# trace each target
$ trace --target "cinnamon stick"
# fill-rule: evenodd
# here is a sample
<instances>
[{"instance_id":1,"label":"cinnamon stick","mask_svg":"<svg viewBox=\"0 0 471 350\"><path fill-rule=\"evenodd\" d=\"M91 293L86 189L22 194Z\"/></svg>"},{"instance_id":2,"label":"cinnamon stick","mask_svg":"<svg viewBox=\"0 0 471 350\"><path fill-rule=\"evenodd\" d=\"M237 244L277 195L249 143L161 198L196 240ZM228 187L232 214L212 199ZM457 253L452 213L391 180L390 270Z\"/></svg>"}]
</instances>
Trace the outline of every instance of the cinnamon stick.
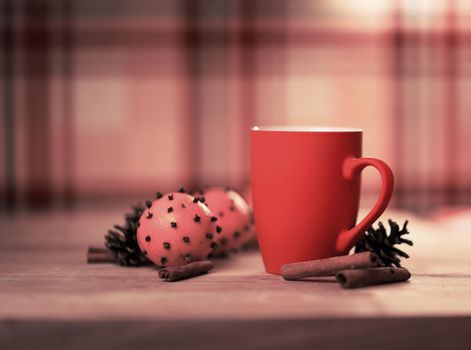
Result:
<instances>
[{"instance_id":1,"label":"cinnamon stick","mask_svg":"<svg viewBox=\"0 0 471 350\"><path fill-rule=\"evenodd\" d=\"M171 267L167 267L163 268L159 271L159 277L163 280L168 282L172 282L193 277L204 274L211 270L213 267L213 263L208 260L204 260L190 263L182 266Z\"/></svg>"},{"instance_id":2,"label":"cinnamon stick","mask_svg":"<svg viewBox=\"0 0 471 350\"><path fill-rule=\"evenodd\" d=\"M337 280L343 288L356 288L388 283L407 281L411 275L407 269L394 267L381 267L377 268L372 268L356 270L347 270L338 272L336 275Z\"/></svg>"},{"instance_id":3,"label":"cinnamon stick","mask_svg":"<svg viewBox=\"0 0 471 350\"><path fill-rule=\"evenodd\" d=\"M91 253L104 253L108 252L108 249L104 246L89 246L88 248L88 252Z\"/></svg>"},{"instance_id":4,"label":"cinnamon stick","mask_svg":"<svg viewBox=\"0 0 471 350\"><path fill-rule=\"evenodd\" d=\"M94 251L93 249L89 249L87 252L87 263L91 264L92 263L103 263L114 262L116 261L112 254L107 250L103 251Z\"/></svg>"},{"instance_id":5,"label":"cinnamon stick","mask_svg":"<svg viewBox=\"0 0 471 350\"><path fill-rule=\"evenodd\" d=\"M379 262L379 258L375 253L369 252L363 252L356 254L348 255L316 260L286 264L281 266L281 276L287 280L296 280L308 277L333 276L339 271L349 269L358 269L374 267L378 266Z\"/></svg>"}]
</instances>

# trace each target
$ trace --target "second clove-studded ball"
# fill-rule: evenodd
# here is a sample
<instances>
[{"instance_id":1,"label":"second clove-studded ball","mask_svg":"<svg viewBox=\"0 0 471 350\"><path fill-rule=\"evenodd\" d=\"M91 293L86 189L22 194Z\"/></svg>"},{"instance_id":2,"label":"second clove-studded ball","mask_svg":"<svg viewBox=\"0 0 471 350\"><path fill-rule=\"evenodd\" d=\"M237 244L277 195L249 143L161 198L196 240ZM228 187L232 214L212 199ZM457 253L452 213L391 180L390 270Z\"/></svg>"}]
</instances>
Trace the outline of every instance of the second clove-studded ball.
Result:
<instances>
[{"instance_id":1,"label":"second clove-studded ball","mask_svg":"<svg viewBox=\"0 0 471 350\"><path fill-rule=\"evenodd\" d=\"M215 255L221 255L239 250L241 246L254 239L255 233L252 223L250 207L244 199L236 192L232 190L219 187L212 187L201 193L199 199L204 202L214 216L216 227L216 241L219 245L215 251Z\"/></svg>"}]
</instances>

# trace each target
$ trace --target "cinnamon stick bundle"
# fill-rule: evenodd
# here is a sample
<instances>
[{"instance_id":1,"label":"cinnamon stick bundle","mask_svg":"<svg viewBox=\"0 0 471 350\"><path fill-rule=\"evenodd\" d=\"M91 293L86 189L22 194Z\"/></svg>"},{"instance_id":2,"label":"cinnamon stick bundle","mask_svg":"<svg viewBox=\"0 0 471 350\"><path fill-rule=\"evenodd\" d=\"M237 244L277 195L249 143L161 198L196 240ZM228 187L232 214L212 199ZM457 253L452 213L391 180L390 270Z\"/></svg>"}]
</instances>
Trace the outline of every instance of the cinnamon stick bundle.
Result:
<instances>
[{"instance_id":1,"label":"cinnamon stick bundle","mask_svg":"<svg viewBox=\"0 0 471 350\"><path fill-rule=\"evenodd\" d=\"M375 267L379 265L380 263L378 256L374 253L370 252L363 252L357 254L333 257L331 258L308 261L303 262L286 264L281 266L281 276L287 280L296 280L308 277L333 276L340 271L350 269L361 269Z\"/></svg>"},{"instance_id":2,"label":"cinnamon stick bundle","mask_svg":"<svg viewBox=\"0 0 471 350\"><path fill-rule=\"evenodd\" d=\"M194 262L181 266L172 267L168 267L162 268L159 272L159 277L163 280L168 282L172 282L193 277L204 274L211 270L213 267L213 263L207 259L203 261L198 261Z\"/></svg>"},{"instance_id":3,"label":"cinnamon stick bundle","mask_svg":"<svg viewBox=\"0 0 471 350\"><path fill-rule=\"evenodd\" d=\"M394 267L381 267L377 268L371 268L355 270L349 270L341 271L336 274L336 278L342 287L347 289L354 288L363 287L387 283L407 281L411 275L407 269Z\"/></svg>"},{"instance_id":4,"label":"cinnamon stick bundle","mask_svg":"<svg viewBox=\"0 0 471 350\"><path fill-rule=\"evenodd\" d=\"M113 256L107 249L103 247L90 246L88 249L87 254L87 263L91 264L92 263L102 263L115 262L115 258Z\"/></svg>"}]
</instances>

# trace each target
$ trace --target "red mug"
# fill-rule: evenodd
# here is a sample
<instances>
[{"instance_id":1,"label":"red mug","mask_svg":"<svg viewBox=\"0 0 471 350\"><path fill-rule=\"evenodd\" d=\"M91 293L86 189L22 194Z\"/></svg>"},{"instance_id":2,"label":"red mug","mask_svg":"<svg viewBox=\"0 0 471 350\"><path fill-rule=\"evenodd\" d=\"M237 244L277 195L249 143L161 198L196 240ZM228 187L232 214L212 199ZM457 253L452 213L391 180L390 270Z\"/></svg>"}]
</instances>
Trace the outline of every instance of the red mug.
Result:
<instances>
[{"instance_id":1,"label":"red mug","mask_svg":"<svg viewBox=\"0 0 471 350\"><path fill-rule=\"evenodd\" d=\"M376 221L386 208L390 200L394 185L393 173L387 164L378 159L361 157L362 149L362 130L345 128L289 127L272 127L262 128L254 127L251 132L251 178L254 212L257 236L266 271L275 274L280 274L280 268L282 264L318 259L347 254L368 227ZM382 183L380 195L373 209L356 225L360 197L361 171L367 166L374 166L381 173Z\"/></svg>"}]
</instances>

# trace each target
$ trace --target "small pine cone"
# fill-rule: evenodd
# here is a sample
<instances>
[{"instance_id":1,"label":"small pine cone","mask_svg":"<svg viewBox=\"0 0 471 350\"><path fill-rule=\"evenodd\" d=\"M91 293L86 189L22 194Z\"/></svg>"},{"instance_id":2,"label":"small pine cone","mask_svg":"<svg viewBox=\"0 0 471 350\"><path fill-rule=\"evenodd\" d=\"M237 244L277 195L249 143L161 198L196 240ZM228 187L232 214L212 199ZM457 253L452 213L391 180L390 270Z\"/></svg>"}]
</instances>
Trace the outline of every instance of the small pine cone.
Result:
<instances>
[{"instance_id":1,"label":"small pine cone","mask_svg":"<svg viewBox=\"0 0 471 350\"><path fill-rule=\"evenodd\" d=\"M378 230L371 226L358 241L355 247L355 253L366 251L371 251L377 254L385 266L395 266L400 267L400 258L409 258L408 254L393 246L403 243L412 246L413 241L402 238L402 236L409 233L407 229L408 221L405 221L402 229L400 229L398 224L392 220L388 220L390 228L390 234L388 235L384 226L381 221L378 224Z\"/></svg>"},{"instance_id":2,"label":"small pine cone","mask_svg":"<svg viewBox=\"0 0 471 350\"><path fill-rule=\"evenodd\" d=\"M141 251L137 243L136 235L138 224L140 217L144 211L144 207L138 204L132 207L133 211L125 215L126 223L124 227L123 226L115 225L113 230L109 230L105 237L105 245L115 259L117 263L123 266L131 266L136 267L150 264L149 261Z\"/></svg>"}]
</instances>

